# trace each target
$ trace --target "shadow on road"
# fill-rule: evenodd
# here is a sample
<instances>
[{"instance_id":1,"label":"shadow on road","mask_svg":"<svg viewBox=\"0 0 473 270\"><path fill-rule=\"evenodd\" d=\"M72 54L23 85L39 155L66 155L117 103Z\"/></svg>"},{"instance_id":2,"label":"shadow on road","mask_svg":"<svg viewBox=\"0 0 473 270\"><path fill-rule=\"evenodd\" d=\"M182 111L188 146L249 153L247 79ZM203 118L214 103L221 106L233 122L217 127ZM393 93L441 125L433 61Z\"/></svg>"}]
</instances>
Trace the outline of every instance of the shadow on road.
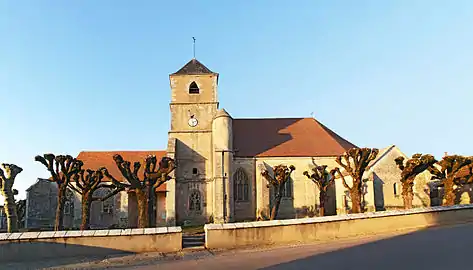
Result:
<instances>
[{"instance_id":1,"label":"shadow on road","mask_svg":"<svg viewBox=\"0 0 473 270\"><path fill-rule=\"evenodd\" d=\"M11 265L9 269L16 265L25 264L41 264L41 267L51 267L60 266L66 264L76 263L93 260L100 260L117 256L122 256L132 254L132 253L121 250L117 246L117 249L89 246L66 243L38 242L29 242L10 241L0 243L0 269L5 269L6 265Z\"/></svg>"},{"instance_id":2,"label":"shadow on road","mask_svg":"<svg viewBox=\"0 0 473 270\"><path fill-rule=\"evenodd\" d=\"M279 269L331 269L335 270L344 269L361 269L365 270L378 269L388 270L395 269L454 269L457 267L463 267L463 269L471 269L472 265L470 252L473 242L473 224L467 225L444 228L438 228L419 231L343 249L315 255L304 258L267 267L259 268L266 270Z\"/></svg>"}]
</instances>

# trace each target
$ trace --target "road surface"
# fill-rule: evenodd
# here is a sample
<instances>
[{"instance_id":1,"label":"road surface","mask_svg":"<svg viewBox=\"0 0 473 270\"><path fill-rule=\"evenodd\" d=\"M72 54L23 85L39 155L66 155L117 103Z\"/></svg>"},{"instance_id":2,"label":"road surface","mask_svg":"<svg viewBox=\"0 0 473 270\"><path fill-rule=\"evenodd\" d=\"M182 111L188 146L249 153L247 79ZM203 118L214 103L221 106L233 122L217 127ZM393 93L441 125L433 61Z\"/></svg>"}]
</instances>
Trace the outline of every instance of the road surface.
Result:
<instances>
[{"instance_id":1,"label":"road surface","mask_svg":"<svg viewBox=\"0 0 473 270\"><path fill-rule=\"evenodd\" d=\"M455 227L425 230L396 236L385 236L353 240L332 242L325 244L311 245L252 252L239 252L201 258L170 262L164 262L148 266L141 266L128 269L187 269L198 270L203 269L207 270L220 269L228 270L233 269L259 269L270 270L295 269L299 270L306 269L328 269L332 270L353 269L373 270L426 269L432 270L437 269L473 269L472 251L473 243L473 225L464 225Z\"/></svg>"},{"instance_id":2,"label":"road surface","mask_svg":"<svg viewBox=\"0 0 473 270\"><path fill-rule=\"evenodd\" d=\"M227 251L216 253L206 251L187 253L179 255L162 257L158 254L142 254L94 260L87 259L79 262L51 261L41 263L37 262L30 264L1 265L0 269L74 269L124 269L147 270L155 269L172 270L182 270L186 269L197 270L229 270L233 269L244 270L258 269L267 270L298 269L296 270L311 269L349 270L353 269L372 270L399 270L420 269L418 270L473 269L472 251L473 243L473 224L465 224L452 227L431 229L412 232L397 233L352 239L338 240L322 243L298 246L270 248L261 248L257 250L249 250Z\"/></svg>"}]
</instances>

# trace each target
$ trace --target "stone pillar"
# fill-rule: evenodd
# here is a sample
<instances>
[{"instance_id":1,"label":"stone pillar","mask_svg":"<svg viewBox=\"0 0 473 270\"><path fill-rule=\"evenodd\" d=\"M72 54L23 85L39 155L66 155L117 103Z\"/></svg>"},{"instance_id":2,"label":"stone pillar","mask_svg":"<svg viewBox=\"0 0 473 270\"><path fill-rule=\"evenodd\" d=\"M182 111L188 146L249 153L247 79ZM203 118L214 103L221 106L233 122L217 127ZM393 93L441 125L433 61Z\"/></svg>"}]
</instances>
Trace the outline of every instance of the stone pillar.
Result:
<instances>
[{"instance_id":1,"label":"stone pillar","mask_svg":"<svg viewBox=\"0 0 473 270\"><path fill-rule=\"evenodd\" d=\"M233 157L232 121L232 117L224 110L220 109L217 113L212 123L212 135L214 159L214 168L213 172L214 188L214 223L223 223L233 221L234 212L233 201L232 169Z\"/></svg>"},{"instance_id":2,"label":"stone pillar","mask_svg":"<svg viewBox=\"0 0 473 270\"><path fill-rule=\"evenodd\" d=\"M223 205L224 197L224 190L222 174L222 152L218 152L214 151L214 170L213 174L214 196L213 215L214 223L225 223L224 216L224 209Z\"/></svg>"},{"instance_id":3,"label":"stone pillar","mask_svg":"<svg viewBox=\"0 0 473 270\"><path fill-rule=\"evenodd\" d=\"M267 182L261 174L263 169L270 169L270 167L266 165L263 161L256 161L255 180L256 178L256 211L257 211L256 215L257 219L260 218L270 218L270 202L271 198L270 195L270 188L267 187Z\"/></svg>"},{"instance_id":4,"label":"stone pillar","mask_svg":"<svg viewBox=\"0 0 473 270\"><path fill-rule=\"evenodd\" d=\"M166 222L167 226L176 226L176 185L175 170L169 175L172 179L166 182L166 196L165 200L166 216ZM176 139L174 138L169 138L167 152L167 156L176 160L175 155L176 149L175 151ZM179 166L179 164L176 165Z\"/></svg>"}]
</instances>

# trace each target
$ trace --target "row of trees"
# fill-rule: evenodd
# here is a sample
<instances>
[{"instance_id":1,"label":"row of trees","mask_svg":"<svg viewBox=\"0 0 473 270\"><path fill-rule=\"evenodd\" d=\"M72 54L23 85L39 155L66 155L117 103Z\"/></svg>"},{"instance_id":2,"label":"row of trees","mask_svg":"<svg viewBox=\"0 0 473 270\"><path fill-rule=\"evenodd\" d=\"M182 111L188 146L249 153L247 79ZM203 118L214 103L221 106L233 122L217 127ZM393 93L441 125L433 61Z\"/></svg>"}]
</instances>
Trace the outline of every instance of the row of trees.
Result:
<instances>
[{"instance_id":1,"label":"row of trees","mask_svg":"<svg viewBox=\"0 0 473 270\"><path fill-rule=\"evenodd\" d=\"M64 207L66 199L66 192L69 188L81 195L82 216L80 230L90 229L90 210L92 202L106 200L122 191L136 194L138 210L138 228L154 227L156 216L154 209L156 201L155 197L156 189L167 181L171 179L169 175L176 167L174 160L168 157L164 157L158 162L157 156L151 155L145 158L143 175L139 173L142 166L141 162L135 161L132 166L130 161L125 161L121 155L117 154L112 157L122 176L127 181L120 181L109 173L108 169L104 167L93 170L89 168L83 168L84 165L82 161L69 155L44 154L43 156L36 156L35 161L39 162L45 166L51 176L49 180L57 184L58 189L56 214L54 230L64 230L63 222L64 218ZM5 199L5 212L7 216L8 232L18 231L18 211L14 196L18 193L13 187L17 175L22 172L21 168L13 164L2 164L3 170L0 170L0 183L1 193ZM108 195L101 197L94 196L94 192L102 188L110 189ZM111 181L104 181L105 178Z\"/></svg>"},{"instance_id":2,"label":"row of trees","mask_svg":"<svg viewBox=\"0 0 473 270\"><path fill-rule=\"evenodd\" d=\"M35 160L43 164L52 176L48 179L58 185L58 200L56 212L55 230L63 230L64 207L67 188L71 189L81 195L82 215L81 230L89 229L90 223L90 208L93 201L104 201L122 191L127 191L136 195L138 210L138 228L154 226L156 218L154 209L156 201L156 189L170 179L169 175L176 167L175 160L164 156L158 163L156 156L148 156L143 163L136 161L132 164L117 153L113 158L122 176L127 181L120 181L108 172L108 168L102 167L95 170L83 168L83 162L68 155L46 154L42 156L36 156ZM467 184L473 183L473 157L467 157L456 155L444 156L442 160L438 161L431 155L414 154L411 158L405 161L404 157L395 158L395 162L401 171L402 195L405 209L411 208L414 195L413 187L415 178L426 170L432 175L432 179L438 179L444 188L444 205L455 205L455 186L460 187ZM337 167L327 172L327 165L317 165L314 160L311 172L306 171L302 172L306 177L315 183L319 191L319 215L324 216L328 189L334 182L336 178L340 178L344 187L348 190L352 203L351 212L356 214L364 211L362 205L364 174L370 163L377 157L379 150L375 148L353 148L336 158L336 162L344 171ZM8 222L8 231L12 232L18 230L18 213L14 197L17 193L13 186L16 176L22 172L21 168L13 164L2 164L3 170L0 170L0 185L1 193L5 199L4 207ZM291 174L296 169L294 166L278 165L272 168L272 174L266 169L262 170L262 175L273 188L275 193L270 216L271 220L276 219L285 185ZM103 197L95 197L94 192L102 187L110 190L109 194ZM351 187L346 180L347 176L351 177ZM138 173L144 164L143 175ZM106 177L109 181L104 181Z\"/></svg>"},{"instance_id":3,"label":"row of trees","mask_svg":"<svg viewBox=\"0 0 473 270\"><path fill-rule=\"evenodd\" d=\"M427 171L432 175L431 180L439 180L439 186L443 186L443 205L450 206L455 204L455 190L465 185L473 183L473 157L466 157L458 155L446 155L439 161L429 154L414 154L411 158L406 161L402 156L395 159L395 163L401 172L402 196L405 209L411 209L414 196L414 181L419 174ZM352 202L351 213L360 213L364 211L362 202L363 194L363 184L366 180L363 176L369 165L379 154L379 150L375 148L353 148L336 158L336 162L344 171L342 172L338 166L327 172L327 165L317 165L314 160L311 172L305 171L303 173L306 177L315 183L319 191L319 216L324 216L325 212L325 205L328 195L327 191L337 178L341 179L343 185L348 191ZM295 170L294 166L278 165L272 168L273 172L272 176L267 169L262 170L261 174L273 188L275 192L274 200L272 204L270 219L276 219L284 187L286 182L290 177L291 172ZM351 178L351 187L346 180L347 176Z\"/></svg>"}]
</instances>

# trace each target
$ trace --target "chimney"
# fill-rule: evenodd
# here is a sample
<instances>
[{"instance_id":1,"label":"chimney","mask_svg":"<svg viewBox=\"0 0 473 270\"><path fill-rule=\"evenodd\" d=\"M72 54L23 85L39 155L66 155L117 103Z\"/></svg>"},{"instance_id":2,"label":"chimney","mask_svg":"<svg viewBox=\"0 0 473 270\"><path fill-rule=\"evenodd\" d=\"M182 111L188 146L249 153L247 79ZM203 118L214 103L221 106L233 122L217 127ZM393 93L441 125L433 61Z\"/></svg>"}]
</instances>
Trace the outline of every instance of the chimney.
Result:
<instances>
[{"instance_id":1,"label":"chimney","mask_svg":"<svg viewBox=\"0 0 473 270\"><path fill-rule=\"evenodd\" d=\"M448 152L444 152L444 156L448 156Z\"/></svg>"}]
</instances>

